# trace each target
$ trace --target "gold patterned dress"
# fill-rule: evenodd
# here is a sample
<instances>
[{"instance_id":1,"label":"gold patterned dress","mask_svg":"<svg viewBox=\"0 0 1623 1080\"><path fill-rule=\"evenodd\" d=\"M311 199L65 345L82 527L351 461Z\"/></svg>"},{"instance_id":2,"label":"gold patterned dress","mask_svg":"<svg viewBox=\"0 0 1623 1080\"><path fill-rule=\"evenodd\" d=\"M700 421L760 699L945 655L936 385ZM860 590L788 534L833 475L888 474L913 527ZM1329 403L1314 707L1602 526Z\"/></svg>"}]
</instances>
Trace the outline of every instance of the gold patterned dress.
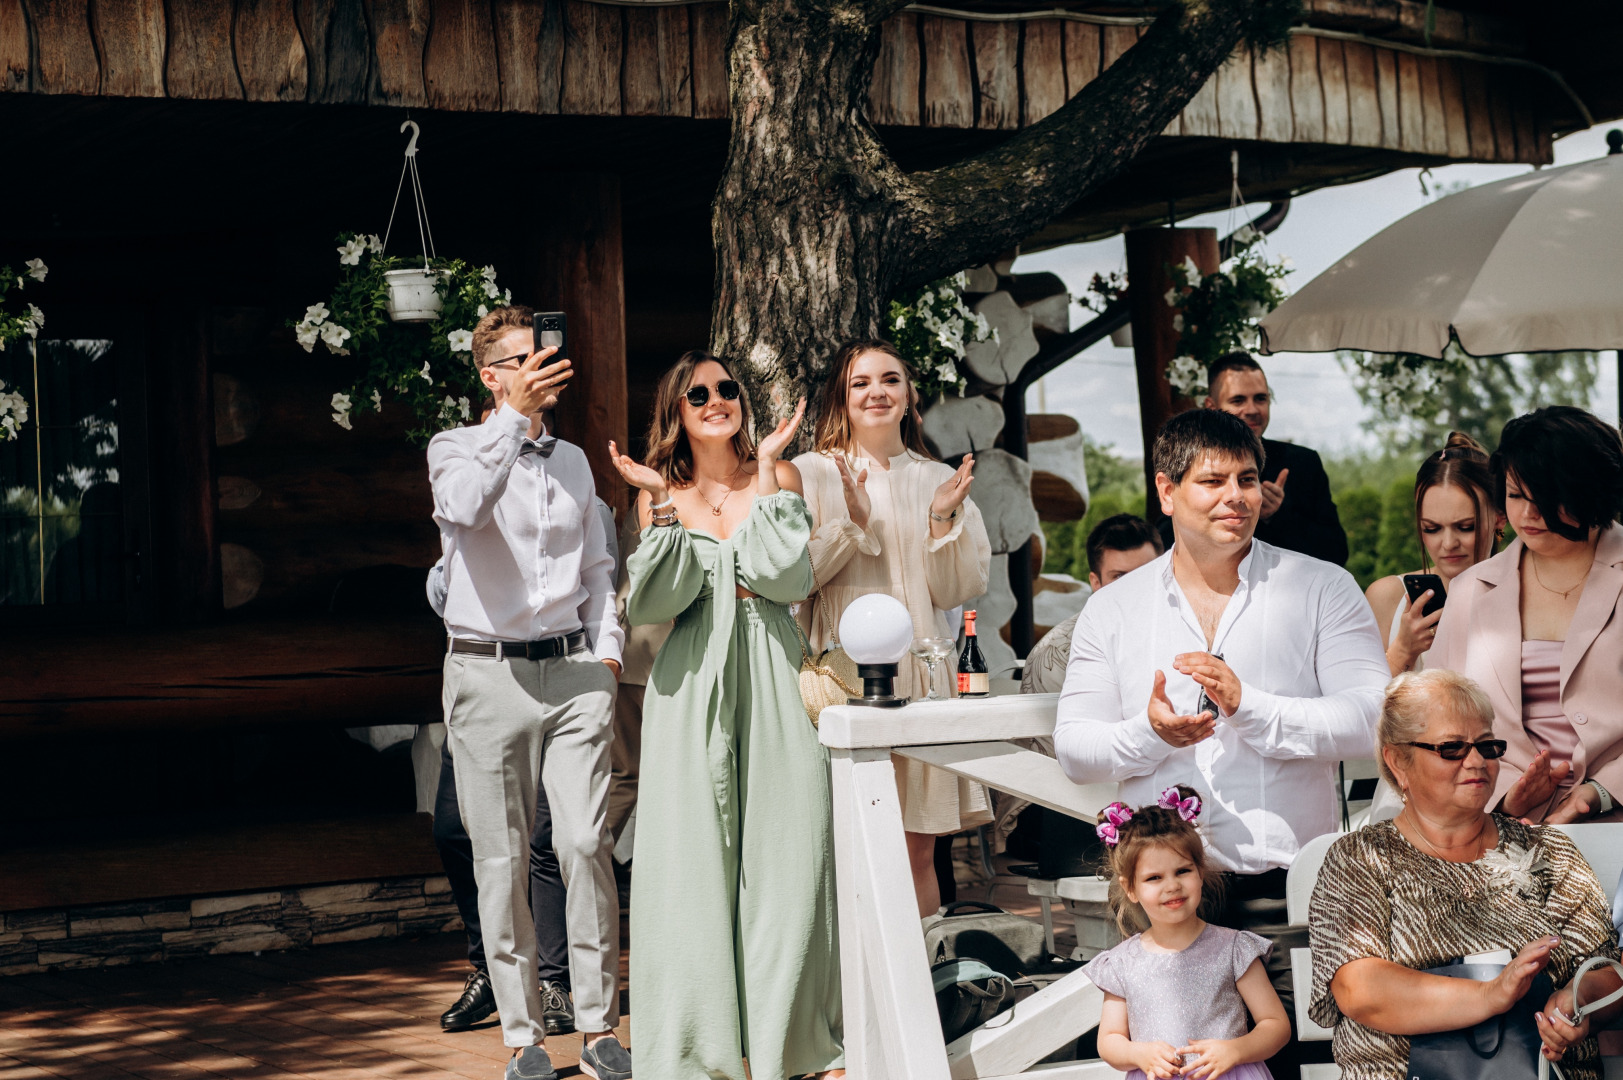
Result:
<instances>
[{"instance_id":1,"label":"gold patterned dress","mask_svg":"<svg viewBox=\"0 0 1623 1080\"><path fill-rule=\"evenodd\" d=\"M1556 987L1566 985L1584 959L1597 955L1618 958L1618 939L1602 887L1571 839L1557 829L1525 825L1504 815L1493 814L1500 842L1473 863L1452 863L1424 854L1387 820L1343 837L1330 847L1311 898L1309 919L1313 964L1310 1016L1317 1024L1334 1029L1333 1052L1346 1080L1402 1080L1406 1072L1410 1039L1368 1028L1341 1013L1329 988L1336 971L1353 960L1374 956L1421 971L1465 956L1507 949L1513 954L1541 935L1558 934L1561 943L1552 953L1547 972ZM1568 1080L1600 1080L1598 1041L1592 1037L1571 1047L1561 1063Z\"/></svg>"}]
</instances>

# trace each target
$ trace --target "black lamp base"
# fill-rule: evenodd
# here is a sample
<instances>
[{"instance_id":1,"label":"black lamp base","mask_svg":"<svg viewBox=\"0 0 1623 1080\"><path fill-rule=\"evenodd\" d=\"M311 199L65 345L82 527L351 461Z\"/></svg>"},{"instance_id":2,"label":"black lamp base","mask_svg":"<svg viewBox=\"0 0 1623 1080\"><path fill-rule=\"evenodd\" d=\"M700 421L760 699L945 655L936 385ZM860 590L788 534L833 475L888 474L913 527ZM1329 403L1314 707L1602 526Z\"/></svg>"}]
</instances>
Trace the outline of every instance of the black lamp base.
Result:
<instances>
[{"instance_id":1,"label":"black lamp base","mask_svg":"<svg viewBox=\"0 0 1623 1080\"><path fill-rule=\"evenodd\" d=\"M864 696L848 699L848 704L881 708L896 708L908 704L909 698L893 696L894 678L899 674L899 665L895 663L870 665L860 664L857 671L864 681Z\"/></svg>"}]
</instances>

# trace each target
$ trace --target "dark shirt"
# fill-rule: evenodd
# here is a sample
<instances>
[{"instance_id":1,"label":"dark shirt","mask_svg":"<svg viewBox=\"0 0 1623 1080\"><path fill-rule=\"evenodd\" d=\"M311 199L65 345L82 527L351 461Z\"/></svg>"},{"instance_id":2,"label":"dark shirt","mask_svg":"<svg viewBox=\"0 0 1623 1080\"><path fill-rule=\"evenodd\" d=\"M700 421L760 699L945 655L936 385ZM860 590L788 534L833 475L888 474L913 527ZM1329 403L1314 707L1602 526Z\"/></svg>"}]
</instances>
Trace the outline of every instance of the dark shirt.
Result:
<instances>
[{"instance_id":1,"label":"dark shirt","mask_svg":"<svg viewBox=\"0 0 1623 1080\"><path fill-rule=\"evenodd\" d=\"M1284 499L1277 511L1259 524L1255 536L1265 542L1342 566L1348 559L1348 543L1332 498L1327 475L1317 452L1295 444L1264 439L1265 463L1262 479L1273 482L1284 469L1290 470L1284 486Z\"/></svg>"},{"instance_id":2,"label":"dark shirt","mask_svg":"<svg viewBox=\"0 0 1623 1080\"><path fill-rule=\"evenodd\" d=\"M1328 478L1316 451L1295 444L1264 439L1265 463L1263 481L1275 481L1282 470L1289 470L1282 503L1273 515L1259 524L1255 536L1267 543L1339 565L1344 565L1348 556L1348 543L1330 492ZM1170 519L1164 518L1157 524L1165 545L1171 547L1173 539Z\"/></svg>"}]
</instances>

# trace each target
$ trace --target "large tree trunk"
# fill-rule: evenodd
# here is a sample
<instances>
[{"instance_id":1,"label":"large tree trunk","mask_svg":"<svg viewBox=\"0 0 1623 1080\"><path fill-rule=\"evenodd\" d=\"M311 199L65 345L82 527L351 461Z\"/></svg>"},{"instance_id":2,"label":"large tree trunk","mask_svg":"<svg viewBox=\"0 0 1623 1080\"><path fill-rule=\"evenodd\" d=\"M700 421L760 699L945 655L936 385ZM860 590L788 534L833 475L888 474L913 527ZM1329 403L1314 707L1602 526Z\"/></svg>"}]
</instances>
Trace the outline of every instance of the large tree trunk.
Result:
<instances>
[{"instance_id":1,"label":"large tree trunk","mask_svg":"<svg viewBox=\"0 0 1623 1080\"><path fill-rule=\"evenodd\" d=\"M874 336L892 284L885 255L894 250L894 169L863 113L878 44L877 28L845 10L843 18L804 0L761 0L734 3L730 58L731 136L728 161L712 211L716 257L712 349L738 367L738 374L751 389L758 433L771 429L770 418L789 414L797 398L818 386L830 353L845 339Z\"/></svg>"},{"instance_id":2,"label":"large tree trunk","mask_svg":"<svg viewBox=\"0 0 1623 1080\"><path fill-rule=\"evenodd\" d=\"M1195 0L1168 8L1128 54L1055 113L979 157L942 169L903 175L885 151L867 118L868 91L883 21L907 0L733 0L729 49L731 128L729 156L712 210L716 266L711 348L735 365L752 396L760 433L821 385L833 348L846 339L877 335L891 293L980 262L1016 243L1117 172L1172 119L1244 37L1261 44L1283 37L1300 0Z\"/></svg>"}]
</instances>

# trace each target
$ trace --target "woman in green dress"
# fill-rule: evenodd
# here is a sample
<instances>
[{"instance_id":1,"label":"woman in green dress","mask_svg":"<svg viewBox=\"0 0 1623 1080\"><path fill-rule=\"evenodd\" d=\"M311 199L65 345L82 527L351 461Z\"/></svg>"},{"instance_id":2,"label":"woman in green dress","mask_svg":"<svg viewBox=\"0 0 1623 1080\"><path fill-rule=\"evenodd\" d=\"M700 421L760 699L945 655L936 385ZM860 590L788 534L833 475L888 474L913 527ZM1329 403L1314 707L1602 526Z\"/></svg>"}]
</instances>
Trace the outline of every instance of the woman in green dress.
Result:
<instances>
[{"instance_id":1,"label":"woman in green dress","mask_svg":"<svg viewBox=\"0 0 1623 1080\"><path fill-rule=\"evenodd\" d=\"M628 616L633 625L676 621L652 668L646 694L631 911L632 1036L639 1076L668 1080L763 1080L844 1075L828 760L805 711L798 685L801 646L788 605L805 599L814 585L807 551L812 525L796 467L779 459L803 417L804 402L755 448L751 445L749 403L725 367L706 352L686 353L660 382L645 465L609 446L617 469L639 492L640 546L628 561Z\"/></svg>"}]
</instances>

